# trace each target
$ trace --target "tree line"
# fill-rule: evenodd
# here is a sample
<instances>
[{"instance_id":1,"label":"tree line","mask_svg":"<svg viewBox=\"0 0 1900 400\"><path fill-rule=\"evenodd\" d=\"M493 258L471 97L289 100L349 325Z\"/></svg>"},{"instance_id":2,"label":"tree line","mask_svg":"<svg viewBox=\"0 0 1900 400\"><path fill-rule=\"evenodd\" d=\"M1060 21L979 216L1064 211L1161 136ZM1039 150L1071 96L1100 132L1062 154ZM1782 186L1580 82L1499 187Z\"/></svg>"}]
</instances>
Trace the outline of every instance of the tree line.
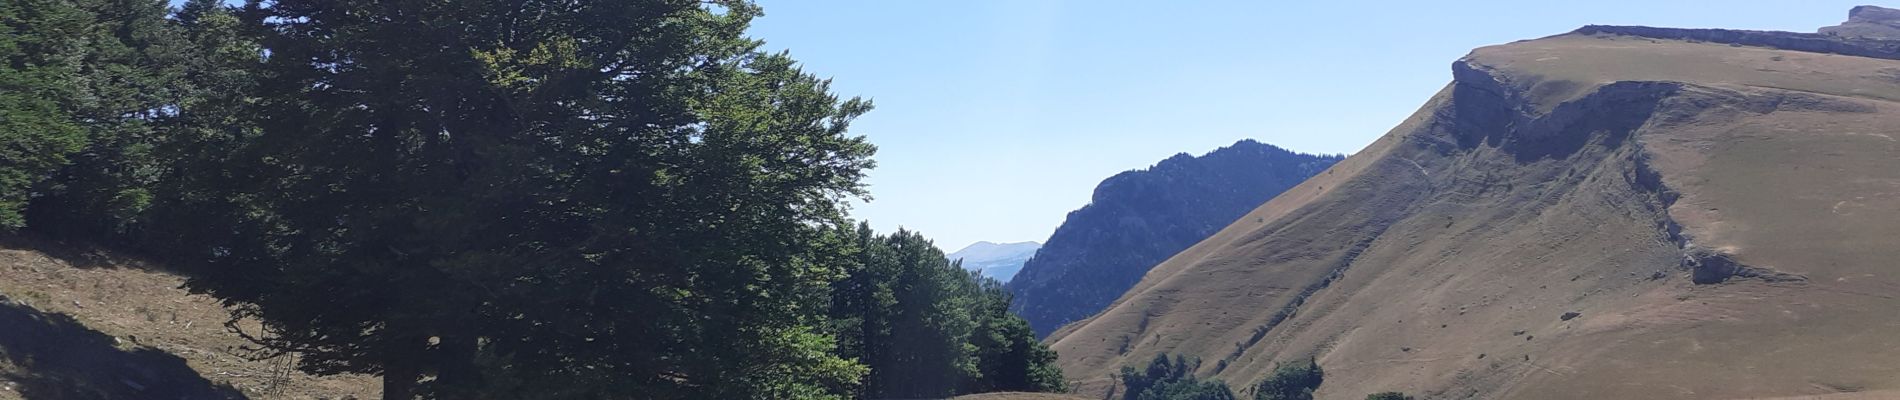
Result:
<instances>
[{"instance_id":1,"label":"tree line","mask_svg":"<svg viewBox=\"0 0 1900 400\"><path fill-rule=\"evenodd\" d=\"M143 254L186 274L188 289L218 297L237 319L261 321L261 332L233 328L273 355L297 353L299 369L312 374L380 374L385 398L732 398L809 399L943 396L986 391L1061 391L1064 380L998 283L964 272L917 232L879 234L849 218L846 200L869 197L862 179L876 148L846 129L872 102L838 96L783 52L766 52L744 32L762 10L746 0L516 0L248 1L191 0L174 10L163 0L15 0L0 5L0 229L109 245Z\"/></svg>"},{"instance_id":2,"label":"tree line","mask_svg":"<svg viewBox=\"0 0 1900 400\"><path fill-rule=\"evenodd\" d=\"M1166 354L1157 354L1145 367L1123 366L1119 372L1120 400L1236 400L1241 398L1226 383L1216 379L1202 379L1194 374L1201 367L1200 360L1176 355L1171 358ZM1277 363L1270 375L1249 388L1252 400L1313 400L1315 393L1324 382L1324 372L1313 358L1293 362ZM1381 392L1368 395L1366 400L1412 400L1413 397L1400 392Z\"/></svg>"}]
</instances>

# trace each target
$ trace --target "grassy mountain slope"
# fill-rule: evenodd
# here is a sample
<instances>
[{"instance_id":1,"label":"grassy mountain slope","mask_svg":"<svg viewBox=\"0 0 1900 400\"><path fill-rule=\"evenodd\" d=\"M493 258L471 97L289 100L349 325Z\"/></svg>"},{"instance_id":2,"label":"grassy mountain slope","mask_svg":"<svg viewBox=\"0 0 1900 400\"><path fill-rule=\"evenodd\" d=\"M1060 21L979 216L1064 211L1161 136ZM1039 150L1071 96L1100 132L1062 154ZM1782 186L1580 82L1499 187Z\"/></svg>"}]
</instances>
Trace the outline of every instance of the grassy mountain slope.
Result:
<instances>
[{"instance_id":1,"label":"grassy mountain slope","mask_svg":"<svg viewBox=\"0 0 1900 400\"><path fill-rule=\"evenodd\" d=\"M1244 385L1261 379L1275 362L1315 356L1328 373L1320 398L1352 399L1387 390L1455 398L1750 398L1900 389L1900 296L1900 245L1900 142L1900 64L1874 45L1809 34L1589 26L1571 34L1478 49L1453 65L1454 81L1405 122L1365 150L1254 210L1225 229L1159 265L1100 315L1065 327L1051 337L1069 377L1084 379L1084 391L1104 392L1114 368L1164 352L1201 356L1204 373Z\"/></svg>"}]
</instances>

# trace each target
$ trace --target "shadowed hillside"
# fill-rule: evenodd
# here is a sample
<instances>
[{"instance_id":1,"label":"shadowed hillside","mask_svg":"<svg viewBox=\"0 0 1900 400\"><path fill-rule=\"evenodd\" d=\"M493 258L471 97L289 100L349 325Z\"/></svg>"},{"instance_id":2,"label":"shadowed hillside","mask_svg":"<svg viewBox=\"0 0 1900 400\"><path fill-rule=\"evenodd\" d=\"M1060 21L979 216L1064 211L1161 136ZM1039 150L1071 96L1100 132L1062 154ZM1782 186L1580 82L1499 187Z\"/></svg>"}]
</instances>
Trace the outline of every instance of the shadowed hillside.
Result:
<instances>
[{"instance_id":1,"label":"shadowed hillside","mask_svg":"<svg viewBox=\"0 0 1900 400\"><path fill-rule=\"evenodd\" d=\"M1138 280L1149 268L1219 230L1253 207L1333 164L1341 157L1296 153L1248 139L1198 157L1180 153L1147 169L1124 172L1104 180L1095 190L1090 204L1070 213L1042 248L1025 265L1008 287L1015 296L1015 308L1041 336L1064 324L1093 315Z\"/></svg>"},{"instance_id":2,"label":"shadowed hillside","mask_svg":"<svg viewBox=\"0 0 1900 400\"><path fill-rule=\"evenodd\" d=\"M1401 391L1429 398L1750 398L1886 391L1900 388L1899 273L1892 265L1900 256L1900 146L1900 67L1891 42L1797 33L1592 26L1569 34L1478 49L1452 65L1454 81L1382 139L1159 265L1102 313L1051 335L1068 377L1084 379L1084 391L1104 393L1112 370L1163 352L1206 359L1199 372L1230 382L1258 382L1277 362L1315 357L1326 372L1321 399L1357 399L1375 391Z\"/></svg>"},{"instance_id":3,"label":"shadowed hillside","mask_svg":"<svg viewBox=\"0 0 1900 400\"><path fill-rule=\"evenodd\" d=\"M102 399L157 398L209 399L240 399L245 397L230 386L213 384L197 374L180 358L152 348L120 349L120 340L86 327L67 315L45 313L4 298L0 299L0 337L0 377L7 381L0 391L0 398L55 399Z\"/></svg>"},{"instance_id":4,"label":"shadowed hillside","mask_svg":"<svg viewBox=\"0 0 1900 400\"><path fill-rule=\"evenodd\" d=\"M40 240L0 239L0 399L315 399L373 398L378 394L371 379L356 374L316 378L290 369L288 356L262 360L249 359L251 343L226 329L227 313L211 297L191 295L179 288L182 278L148 269L143 263L102 252ZM255 324L242 325L255 331Z\"/></svg>"}]
</instances>

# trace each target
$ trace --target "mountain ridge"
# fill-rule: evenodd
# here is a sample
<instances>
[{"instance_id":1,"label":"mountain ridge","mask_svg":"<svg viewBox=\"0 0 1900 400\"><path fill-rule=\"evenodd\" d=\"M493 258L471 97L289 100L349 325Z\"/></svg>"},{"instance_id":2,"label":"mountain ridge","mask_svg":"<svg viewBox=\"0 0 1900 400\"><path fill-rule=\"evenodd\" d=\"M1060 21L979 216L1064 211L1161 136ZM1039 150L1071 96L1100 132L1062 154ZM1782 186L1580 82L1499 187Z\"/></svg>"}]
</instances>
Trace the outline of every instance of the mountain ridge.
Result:
<instances>
[{"instance_id":1,"label":"mountain ridge","mask_svg":"<svg viewBox=\"0 0 1900 400\"><path fill-rule=\"evenodd\" d=\"M945 256L953 261L960 261L965 269L980 272L983 276L1004 282L1008 282L1022 266L1041 246L1040 242L1030 241L1003 243L997 243L986 241L978 241Z\"/></svg>"},{"instance_id":2,"label":"mountain ridge","mask_svg":"<svg viewBox=\"0 0 1900 400\"><path fill-rule=\"evenodd\" d=\"M1572 33L1478 49L1452 64L1454 80L1399 126L1360 152L1257 208L1220 232L1161 263L1102 313L1062 328L1047 339L1063 356L1061 366L1088 394L1110 391L1113 369L1164 353L1204 358L1201 374L1244 385L1261 379L1277 362L1315 357L1328 374L1318 398L1342 400L1389 389L1443 398L1733 398L1787 396L1900 389L1900 351L1880 331L1894 322L1892 296L1868 296L1900 288L1895 272L1879 266L1900 254L1881 238L1895 237L1900 183L1892 128L1900 119L1900 62L1852 54L1887 54L1886 42L1809 34L1633 27L1587 26Z\"/></svg>"},{"instance_id":3,"label":"mountain ridge","mask_svg":"<svg viewBox=\"0 0 1900 400\"><path fill-rule=\"evenodd\" d=\"M1016 296L1013 306L1041 334L1048 334L1063 324L1092 315L1137 281L1150 267L1220 229L1251 208L1331 165L1343 156L1299 153L1249 139L1198 156L1180 152L1146 168L1122 172L1103 180L1093 191L1090 203L1071 212L1007 288Z\"/></svg>"}]
</instances>

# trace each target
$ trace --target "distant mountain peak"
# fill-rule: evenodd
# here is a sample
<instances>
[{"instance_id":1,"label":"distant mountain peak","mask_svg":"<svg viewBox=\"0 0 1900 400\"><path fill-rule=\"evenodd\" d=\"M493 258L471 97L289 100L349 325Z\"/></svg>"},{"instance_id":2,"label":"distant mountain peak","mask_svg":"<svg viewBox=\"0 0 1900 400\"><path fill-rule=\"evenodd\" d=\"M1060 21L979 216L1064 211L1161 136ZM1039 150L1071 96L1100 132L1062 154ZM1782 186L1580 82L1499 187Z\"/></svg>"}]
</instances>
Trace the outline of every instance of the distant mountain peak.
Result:
<instances>
[{"instance_id":1,"label":"distant mountain peak","mask_svg":"<svg viewBox=\"0 0 1900 400\"><path fill-rule=\"evenodd\" d=\"M1041 244L1035 241L1012 242L1002 243L987 241L977 241L957 251L950 253L952 256L959 255L973 255L985 252L999 250L1009 252L1016 252L1024 249L1028 249L1033 252L1034 249L1040 247Z\"/></svg>"},{"instance_id":2,"label":"distant mountain peak","mask_svg":"<svg viewBox=\"0 0 1900 400\"><path fill-rule=\"evenodd\" d=\"M978 241L946 256L951 261L961 260L963 267L968 270L979 271L985 276L1005 282L1009 281L1027 260L1035 254L1041 247L1040 243L1033 241L998 243L987 241Z\"/></svg>"}]
</instances>

